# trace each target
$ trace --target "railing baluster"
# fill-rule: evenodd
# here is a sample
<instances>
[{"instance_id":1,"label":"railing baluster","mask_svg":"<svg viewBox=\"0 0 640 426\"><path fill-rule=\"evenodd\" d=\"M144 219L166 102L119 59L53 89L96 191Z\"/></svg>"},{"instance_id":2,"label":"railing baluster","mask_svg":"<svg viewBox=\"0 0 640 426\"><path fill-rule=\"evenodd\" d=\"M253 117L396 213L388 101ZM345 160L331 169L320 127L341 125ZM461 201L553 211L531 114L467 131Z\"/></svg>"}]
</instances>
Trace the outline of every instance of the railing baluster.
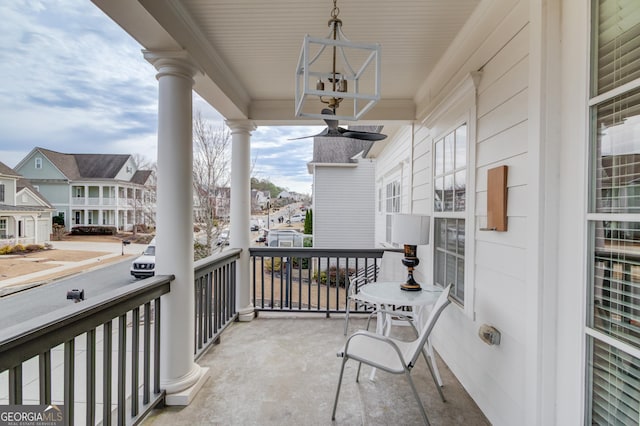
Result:
<instances>
[{"instance_id":1,"label":"railing baluster","mask_svg":"<svg viewBox=\"0 0 640 426\"><path fill-rule=\"evenodd\" d=\"M160 358L160 323L161 309L160 298L156 298L154 301L154 366L154 394L159 394L161 390L160 389L160 368L159 368L161 359Z\"/></svg>"},{"instance_id":2,"label":"railing baluster","mask_svg":"<svg viewBox=\"0 0 640 426\"><path fill-rule=\"evenodd\" d=\"M9 404L13 405L22 404L22 364L9 369Z\"/></svg>"},{"instance_id":3,"label":"railing baluster","mask_svg":"<svg viewBox=\"0 0 640 426\"><path fill-rule=\"evenodd\" d=\"M144 332L143 365L143 404L145 405L150 402L150 392L151 388L150 383L150 375L151 367L150 363L151 355L151 306L150 302L144 303Z\"/></svg>"},{"instance_id":4,"label":"railing baluster","mask_svg":"<svg viewBox=\"0 0 640 426\"><path fill-rule=\"evenodd\" d=\"M39 355L39 384L40 404L51 404L51 354L50 350L47 350Z\"/></svg>"},{"instance_id":5,"label":"railing baluster","mask_svg":"<svg viewBox=\"0 0 640 426\"><path fill-rule=\"evenodd\" d=\"M210 341L213 337L214 333L213 326L213 304L212 295L213 297L212 286L213 272L209 271L206 275L206 301L207 335L207 341Z\"/></svg>"},{"instance_id":6,"label":"railing baluster","mask_svg":"<svg viewBox=\"0 0 640 426\"><path fill-rule=\"evenodd\" d=\"M96 329L91 329L86 334L86 424L91 425L95 424L95 412L96 400L95 396L96 366Z\"/></svg>"},{"instance_id":7,"label":"railing baluster","mask_svg":"<svg viewBox=\"0 0 640 426\"><path fill-rule=\"evenodd\" d=\"M117 421L118 425L124 425L126 421L126 333L127 314L119 315L118 330L118 344L117 355L118 359L117 396Z\"/></svg>"},{"instance_id":8,"label":"railing baluster","mask_svg":"<svg viewBox=\"0 0 640 426\"><path fill-rule=\"evenodd\" d=\"M131 365L132 363L131 374L131 416L133 417L137 416L139 409L139 399L138 395L139 381L139 343L140 335L139 331L140 325L140 311L138 307L133 309L132 316L132 343L131 348L132 358Z\"/></svg>"},{"instance_id":9,"label":"railing baluster","mask_svg":"<svg viewBox=\"0 0 640 426\"><path fill-rule=\"evenodd\" d=\"M112 321L109 321L103 324L103 424L108 426L112 424L111 417L112 367Z\"/></svg>"},{"instance_id":10,"label":"railing baluster","mask_svg":"<svg viewBox=\"0 0 640 426\"><path fill-rule=\"evenodd\" d=\"M74 419L75 385L74 376L75 378L75 340L71 339L64 343L64 404L66 408L66 415L64 419L65 425L72 426L75 424Z\"/></svg>"}]
</instances>

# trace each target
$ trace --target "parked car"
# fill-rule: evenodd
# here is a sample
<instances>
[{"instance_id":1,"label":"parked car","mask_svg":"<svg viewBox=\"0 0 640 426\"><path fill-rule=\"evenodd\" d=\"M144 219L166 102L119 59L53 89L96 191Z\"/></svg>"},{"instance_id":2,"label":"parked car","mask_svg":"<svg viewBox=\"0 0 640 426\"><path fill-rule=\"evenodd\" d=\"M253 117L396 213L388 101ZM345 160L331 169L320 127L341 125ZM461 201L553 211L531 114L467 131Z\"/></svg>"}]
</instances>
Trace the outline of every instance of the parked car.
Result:
<instances>
[{"instance_id":1,"label":"parked car","mask_svg":"<svg viewBox=\"0 0 640 426\"><path fill-rule=\"evenodd\" d=\"M140 257L137 258L132 262L130 270L130 274L137 279L150 277L154 276L155 272L155 264L156 242L154 237L149 244L145 249Z\"/></svg>"},{"instance_id":2,"label":"parked car","mask_svg":"<svg viewBox=\"0 0 640 426\"><path fill-rule=\"evenodd\" d=\"M229 231L227 230L223 230L218 237L216 245L217 244L218 246L223 245L228 245L230 244L229 239Z\"/></svg>"},{"instance_id":3,"label":"parked car","mask_svg":"<svg viewBox=\"0 0 640 426\"><path fill-rule=\"evenodd\" d=\"M260 231L257 238L256 238L255 242L262 243L266 243L269 230L263 228Z\"/></svg>"},{"instance_id":4,"label":"parked car","mask_svg":"<svg viewBox=\"0 0 640 426\"><path fill-rule=\"evenodd\" d=\"M303 222L305 219L305 215L301 214L295 214L291 216L291 217L286 223L288 224L298 222Z\"/></svg>"}]
</instances>

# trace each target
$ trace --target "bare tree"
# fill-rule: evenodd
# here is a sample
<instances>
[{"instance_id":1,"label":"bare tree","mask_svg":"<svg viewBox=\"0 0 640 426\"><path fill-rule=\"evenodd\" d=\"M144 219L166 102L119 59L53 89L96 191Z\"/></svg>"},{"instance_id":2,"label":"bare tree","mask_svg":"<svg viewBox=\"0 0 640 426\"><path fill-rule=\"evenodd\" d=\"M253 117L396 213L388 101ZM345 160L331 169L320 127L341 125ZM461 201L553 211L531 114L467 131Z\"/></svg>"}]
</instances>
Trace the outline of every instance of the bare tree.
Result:
<instances>
[{"instance_id":1,"label":"bare tree","mask_svg":"<svg viewBox=\"0 0 640 426\"><path fill-rule=\"evenodd\" d=\"M144 188L141 195L134 193L132 199L134 211L133 235L136 235L137 230L137 226L141 221L144 225L151 226L155 226L156 205L157 195L157 177L156 175L157 167L156 163L148 159L139 153L131 155L136 166L136 170L145 173L146 180L143 182Z\"/></svg>"},{"instance_id":2,"label":"bare tree","mask_svg":"<svg viewBox=\"0 0 640 426\"><path fill-rule=\"evenodd\" d=\"M195 201L194 210L195 216L194 220L204 228L206 239L205 245L209 256L220 218L228 213L229 193L228 188L230 177L229 150L231 139L230 129L223 125L216 129L202 118L201 113L197 112L194 116L193 127L194 150L193 167L193 178Z\"/></svg>"}]
</instances>

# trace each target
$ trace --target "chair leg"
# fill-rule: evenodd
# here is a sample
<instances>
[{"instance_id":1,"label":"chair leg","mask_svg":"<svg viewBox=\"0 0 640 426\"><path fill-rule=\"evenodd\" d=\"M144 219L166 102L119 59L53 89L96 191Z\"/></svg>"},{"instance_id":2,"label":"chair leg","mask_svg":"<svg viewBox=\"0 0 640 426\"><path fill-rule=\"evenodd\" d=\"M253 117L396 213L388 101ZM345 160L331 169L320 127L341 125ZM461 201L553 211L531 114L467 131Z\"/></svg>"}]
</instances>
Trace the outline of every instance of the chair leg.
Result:
<instances>
[{"instance_id":1,"label":"chair leg","mask_svg":"<svg viewBox=\"0 0 640 426\"><path fill-rule=\"evenodd\" d=\"M339 379L336 392L335 399L333 407L332 416L332 420L335 420L335 416L341 385L342 380L345 366L347 359L346 355L345 357L344 355L339 376Z\"/></svg>"},{"instance_id":2,"label":"chair leg","mask_svg":"<svg viewBox=\"0 0 640 426\"><path fill-rule=\"evenodd\" d=\"M438 382L438 380L434 371L433 365L430 361L430 358L426 352L424 348L423 347L422 354L427 364L429 370L432 377L443 402L447 402L442 391L441 386ZM435 358L433 361L434 361L435 364Z\"/></svg>"},{"instance_id":3,"label":"chair leg","mask_svg":"<svg viewBox=\"0 0 640 426\"><path fill-rule=\"evenodd\" d=\"M362 362L359 362L358 365L356 377L356 382L359 382L359 376L362 364Z\"/></svg>"},{"instance_id":4,"label":"chair leg","mask_svg":"<svg viewBox=\"0 0 640 426\"><path fill-rule=\"evenodd\" d=\"M350 305L351 302L350 301L348 297L345 309L346 312L345 317L345 322L344 333L345 337L347 335L349 319Z\"/></svg>"},{"instance_id":5,"label":"chair leg","mask_svg":"<svg viewBox=\"0 0 640 426\"><path fill-rule=\"evenodd\" d=\"M432 344L430 338L427 341L426 345L427 351L431 360L433 360L432 365L437 383L439 386L443 386L443 383L438 370L437 365L435 361L435 357Z\"/></svg>"},{"instance_id":6,"label":"chair leg","mask_svg":"<svg viewBox=\"0 0 640 426\"><path fill-rule=\"evenodd\" d=\"M425 410L421 400L413 382L410 375L410 371L406 371L405 374L407 378L416 400L420 409L421 413L426 425L429 426L430 424Z\"/></svg>"}]
</instances>

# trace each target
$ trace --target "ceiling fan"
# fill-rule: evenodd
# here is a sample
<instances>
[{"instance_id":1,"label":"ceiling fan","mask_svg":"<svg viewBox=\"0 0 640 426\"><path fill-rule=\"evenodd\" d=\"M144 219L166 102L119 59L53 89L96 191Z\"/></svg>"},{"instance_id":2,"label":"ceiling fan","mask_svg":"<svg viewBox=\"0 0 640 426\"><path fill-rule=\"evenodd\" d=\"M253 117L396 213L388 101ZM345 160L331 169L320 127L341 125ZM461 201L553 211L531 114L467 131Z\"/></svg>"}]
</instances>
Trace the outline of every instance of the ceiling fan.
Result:
<instances>
[{"instance_id":1,"label":"ceiling fan","mask_svg":"<svg viewBox=\"0 0 640 426\"><path fill-rule=\"evenodd\" d=\"M290 139L291 140L296 140L314 137L341 137L361 140L374 141L384 140L388 136L378 133L345 129L338 126L338 120L328 119L323 119L327 124L327 128L321 132L315 135L306 136ZM322 115L335 115L335 111L325 107L322 111Z\"/></svg>"}]
</instances>

